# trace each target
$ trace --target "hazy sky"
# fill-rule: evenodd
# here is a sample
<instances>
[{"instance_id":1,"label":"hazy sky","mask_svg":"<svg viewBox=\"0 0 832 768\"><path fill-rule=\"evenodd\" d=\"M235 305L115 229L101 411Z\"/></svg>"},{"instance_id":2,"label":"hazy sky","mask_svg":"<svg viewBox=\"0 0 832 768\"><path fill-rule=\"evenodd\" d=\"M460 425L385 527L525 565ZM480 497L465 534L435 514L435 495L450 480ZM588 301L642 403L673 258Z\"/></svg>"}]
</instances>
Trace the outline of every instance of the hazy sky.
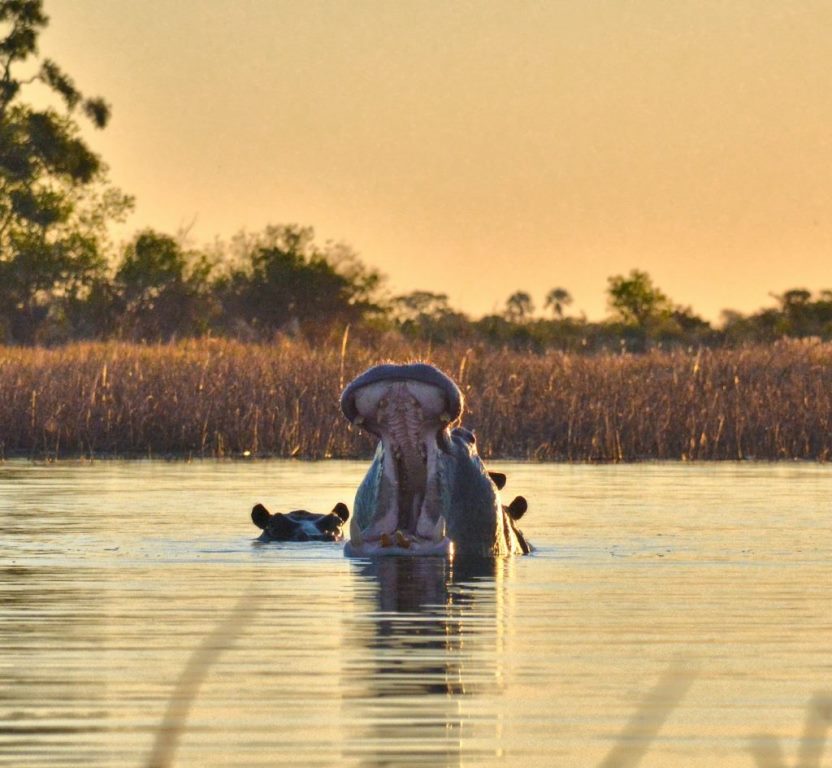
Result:
<instances>
[{"instance_id":1,"label":"hazy sky","mask_svg":"<svg viewBox=\"0 0 832 768\"><path fill-rule=\"evenodd\" d=\"M198 243L278 222L314 225L319 238L348 241L367 263L383 270L395 292L422 289L447 292L454 306L477 315L501 308L510 292L527 289L541 309L546 290L563 285L591 319L604 316L606 277L636 268L647 270L670 297L714 320L723 307L751 311L772 302L768 294L795 287L832 288L832 3L827 0L584 0L455 2L382 0L45 0L51 22L39 49L64 67L87 95L103 95L113 105L114 119L104 132L85 131L110 166L112 181L139 200L127 231L149 226L171 233L189 224Z\"/></svg>"}]
</instances>

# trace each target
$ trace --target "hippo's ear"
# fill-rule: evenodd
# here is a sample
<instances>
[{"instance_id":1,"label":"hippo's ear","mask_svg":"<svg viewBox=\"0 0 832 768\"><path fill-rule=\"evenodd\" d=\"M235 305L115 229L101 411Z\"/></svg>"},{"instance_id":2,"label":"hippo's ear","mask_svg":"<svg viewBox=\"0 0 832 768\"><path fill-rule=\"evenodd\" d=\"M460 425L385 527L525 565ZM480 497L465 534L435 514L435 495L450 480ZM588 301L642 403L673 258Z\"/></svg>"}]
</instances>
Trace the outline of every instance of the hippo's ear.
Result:
<instances>
[{"instance_id":1,"label":"hippo's ear","mask_svg":"<svg viewBox=\"0 0 832 768\"><path fill-rule=\"evenodd\" d=\"M503 473L489 471L488 474L492 481L494 483L498 490L502 490L506 484L507 478L505 474Z\"/></svg>"},{"instance_id":2,"label":"hippo's ear","mask_svg":"<svg viewBox=\"0 0 832 768\"><path fill-rule=\"evenodd\" d=\"M520 520L528 508L527 500L522 496L516 496L507 507L506 510L510 518L515 521Z\"/></svg>"},{"instance_id":3,"label":"hippo's ear","mask_svg":"<svg viewBox=\"0 0 832 768\"><path fill-rule=\"evenodd\" d=\"M333 509L332 512L340 518L342 522L346 522L349 518L349 510L347 506L342 502L338 502Z\"/></svg>"},{"instance_id":4,"label":"hippo's ear","mask_svg":"<svg viewBox=\"0 0 832 768\"><path fill-rule=\"evenodd\" d=\"M253 522L259 529L266 529L272 516L269 512L263 505L258 503L252 508L251 517Z\"/></svg>"}]
</instances>

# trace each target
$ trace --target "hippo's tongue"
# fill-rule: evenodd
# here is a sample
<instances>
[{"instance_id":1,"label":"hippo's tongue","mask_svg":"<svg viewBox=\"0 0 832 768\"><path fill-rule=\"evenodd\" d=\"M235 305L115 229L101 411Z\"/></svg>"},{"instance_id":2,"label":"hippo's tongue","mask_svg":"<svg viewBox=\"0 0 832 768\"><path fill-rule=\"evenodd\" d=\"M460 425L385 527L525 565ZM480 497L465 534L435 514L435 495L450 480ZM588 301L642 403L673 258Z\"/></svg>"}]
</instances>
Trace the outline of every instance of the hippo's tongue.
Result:
<instances>
[{"instance_id":1,"label":"hippo's tongue","mask_svg":"<svg viewBox=\"0 0 832 768\"><path fill-rule=\"evenodd\" d=\"M423 548L432 548L445 541L445 522L443 518L438 471L439 440L443 437L450 418L445 394L441 388L425 382L403 379L380 381L363 386L355 392L356 423L381 438L384 451L379 507L370 525L362 532L355 521L351 528L352 545L415 552Z\"/></svg>"}]
</instances>

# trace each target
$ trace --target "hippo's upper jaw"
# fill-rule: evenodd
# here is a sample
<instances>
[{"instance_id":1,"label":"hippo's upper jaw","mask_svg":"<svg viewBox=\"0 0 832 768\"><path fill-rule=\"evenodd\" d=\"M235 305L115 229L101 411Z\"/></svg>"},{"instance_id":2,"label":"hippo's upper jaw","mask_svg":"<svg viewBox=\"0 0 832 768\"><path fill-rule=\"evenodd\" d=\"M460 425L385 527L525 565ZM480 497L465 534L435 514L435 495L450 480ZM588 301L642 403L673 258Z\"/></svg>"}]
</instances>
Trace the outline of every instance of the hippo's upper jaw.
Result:
<instances>
[{"instance_id":1,"label":"hippo's upper jaw","mask_svg":"<svg viewBox=\"0 0 832 768\"><path fill-rule=\"evenodd\" d=\"M508 543L497 491L478 457L472 433L462 429L449 430L462 412L462 396L455 383L431 365L379 365L362 374L345 389L340 402L343 412L355 424L381 439L373 462L357 492L346 555L402 554L407 555L451 555L455 552L488 555L506 553Z\"/></svg>"}]
</instances>

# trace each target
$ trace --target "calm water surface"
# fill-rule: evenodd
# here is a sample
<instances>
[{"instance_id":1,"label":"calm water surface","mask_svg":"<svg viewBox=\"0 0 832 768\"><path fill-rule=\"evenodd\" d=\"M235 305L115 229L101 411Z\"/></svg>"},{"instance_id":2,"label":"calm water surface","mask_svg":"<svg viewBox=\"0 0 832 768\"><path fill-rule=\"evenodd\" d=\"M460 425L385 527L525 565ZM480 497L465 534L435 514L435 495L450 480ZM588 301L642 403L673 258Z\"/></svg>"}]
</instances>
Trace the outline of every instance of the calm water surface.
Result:
<instances>
[{"instance_id":1,"label":"calm water surface","mask_svg":"<svg viewBox=\"0 0 832 768\"><path fill-rule=\"evenodd\" d=\"M174 763L178 766L363 765L757 766L750 747L761 734L778 739L787 765L795 765L807 716L822 736L829 710L809 707L811 696L832 691L832 468L812 465L683 465L577 466L494 463L510 477L505 494L524 493L531 504L522 527L538 549L533 556L477 565L428 560L347 561L338 544L256 544L247 510L258 500L275 510L301 507L327 512L339 499L350 503L365 462L164 463L152 462L38 465L10 462L0 465L0 766L146 766L165 714L188 664L204 677L187 715ZM818 739L802 748L823 749Z\"/></svg>"}]
</instances>

